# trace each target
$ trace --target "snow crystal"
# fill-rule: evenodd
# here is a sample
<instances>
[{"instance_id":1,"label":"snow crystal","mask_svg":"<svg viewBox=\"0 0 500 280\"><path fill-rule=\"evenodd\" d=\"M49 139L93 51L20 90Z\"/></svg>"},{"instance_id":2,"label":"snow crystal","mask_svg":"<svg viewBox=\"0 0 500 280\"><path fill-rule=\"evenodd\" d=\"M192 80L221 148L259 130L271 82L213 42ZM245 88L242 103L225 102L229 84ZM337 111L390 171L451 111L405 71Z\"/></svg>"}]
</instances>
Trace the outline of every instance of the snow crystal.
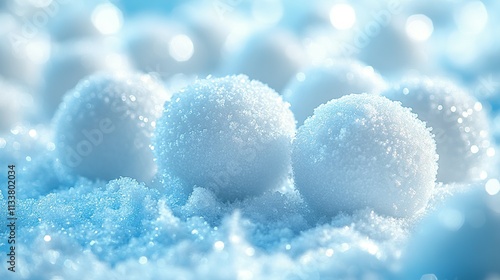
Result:
<instances>
[{"instance_id":1,"label":"snow crystal","mask_svg":"<svg viewBox=\"0 0 500 280\"><path fill-rule=\"evenodd\" d=\"M403 106L411 108L414 113L431 128L435 137L439 159L439 166L437 179L445 183L456 182L464 182L479 178L481 173L485 170L488 158L487 151L491 147L487 117L480 103L466 92L449 81L443 80L432 80L428 78L412 78L403 81L398 85L382 94L390 99L402 102Z\"/></svg>"},{"instance_id":2,"label":"snow crystal","mask_svg":"<svg viewBox=\"0 0 500 280\"><path fill-rule=\"evenodd\" d=\"M291 109L300 127L306 118L312 115L315 108L331 100L353 93L365 93L378 94L387 87L382 77L371 68L356 61L338 61L327 65L310 68L303 73L292 80L284 91L284 97L291 105Z\"/></svg>"},{"instance_id":3,"label":"snow crystal","mask_svg":"<svg viewBox=\"0 0 500 280\"><path fill-rule=\"evenodd\" d=\"M368 274L384 278L390 277L395 269L387 264L398 261L398 247L406 240L407 230L404 220L382 217L370 211L355 212L352 216L342 215L321 226L286 235L286 222L293 214L280 213L283 223L268 226L276 231L261 232L268 222L245 218L243 211L259 211L263 214L269 210L259 210L255 201L259 200L265 204L279 197L274 194L265 194L261 198L250 198L248 203L240 202L242 208L226 215L214 225L210 225L200 216L179 218L174 215L163 194L157 190L149 188L129 178L121 178L107 183L93 182L83 179L75 183L73 188L58 191L36 199L19 200L18 216L24 221L20 224L17 255L20 278L29 279L37 277L43 279L59 276L65 279L79 279L82 273L93 279L127 278L156 279L202 278L207 279L228 279L247 277L285 279L311 279L315 277L360 278ZM5 278L10 272L1 269L0 277ZM5 250L7 243L0 240L0 249ZM266 238L277 239L273 245L268 244ZM363 263L371 263L367 269ZM209 190L199 188L201 192ZM217 269L223 263L223 268Z\"/></svg>"},{"instance_id":4,"label":"snow crystal","mask_svg":"<svg viewBox=\"0 0 500 280\"><path fill-rule=\"evenodd\" d=\"M365 94L353 94L329 102L317 108L313 116L307 119L298 130L293 146L292 160L296 186L310 206L321 214L330 216L340 212L349 212L367 207L373 209L381 214L403 217L412 215L426 205L433 189L437 169L435 143L430 133L416 116L398 104L380 96Z\"/></svg>"},{"instance_id":5,"label":"snow crystal","mask_svg":"<svg viewBox=\"0 0 500 280\"><path fill-rule=\"evenodd\" d=\"M113 179L122 176L129 176L142 181L151 180L156 171L150 144L150 138L156 125L156 120L161 114L162 106L169 96L168 92L150 76L135 74L97 74L80 82L75 89L67 94L54 119L56 150L59 165L68 173L87 177L93 179Z\"/></svg>"},{"instance_id":6,"label":"snow crystal","mask_svg":"<svg viewBox=\"0 0 500 280\"><path fill-rule=\"evenodd\" d=\"M228 200L233 200L259 194L268 189L276 188L289 172L291 140L295 132L294 118L287 105L276 92L257 81L250 81L245 75L201 80L174 95L171 102L167 103L162 116L158 121L154 149L161 171L182 178L189 185L209 188L215 192L216 196Z\"/></svg>"},{"instance_id":7,"label":"snow crystal","mask_svg":"<svg viewBox=\"0 0 500 280\"><path fill-rule=\"evenodd\" d=\"M488 181L472 186L468 191L449 197L442 206L435 209L425 218L415 230L403 255L403 272L406 277L417 279L424 274L434 274L439 279L494 279L489 277L498 276L500 272L500 238L498 234L500 230L500 193L491 194L486 191Z\"/></svg>"}]
</instances>

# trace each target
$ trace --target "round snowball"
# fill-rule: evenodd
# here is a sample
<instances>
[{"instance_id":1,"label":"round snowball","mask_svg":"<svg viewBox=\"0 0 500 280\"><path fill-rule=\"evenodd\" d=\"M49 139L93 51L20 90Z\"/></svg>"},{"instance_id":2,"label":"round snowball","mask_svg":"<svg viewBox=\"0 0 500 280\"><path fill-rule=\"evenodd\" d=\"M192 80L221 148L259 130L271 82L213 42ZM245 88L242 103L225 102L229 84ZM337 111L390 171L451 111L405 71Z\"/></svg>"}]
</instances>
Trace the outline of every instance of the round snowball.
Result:
<instances>
[{"instance_id":1,"label":"round snowball","mask_svg":"<svg viewBox=\"0 0 500 280\"><path fill-rule=\"evenodd\" d=\"M387 88L386 84L381 76L374 71L372 67L364 65L356 61L339 61L328 65L310 68L303 73L298 74L289 84L284 92L284 99L291 104L291 109L299 125L302 125L306 118L312 115L316 107L329 101L353 93L368 93L377 94Z\"/></svg>"},{"instance_id":2,"label":"round snowball","mask_svg":"<svg viewBox=\"0 0 500 280\"><path fill-rule=\"evenodd\" d=\"M403 106L411 108L413 112L431 128L436 141L439 158L438 181L447 183L452 182L464 182L479 178L484 170L487 161L490 145L488 121L486 114L482 109L482 105L473 97L449 81L439 80L434 81L428 78L413 78L404 81L383 94L390 99L402 102Z\"/></svg>"},{"instance_id":3,"label":"round snowball","mask_svg":"<svg viewBox=\"0 0 500 280\"><path fill-rule=\"evenodd\" d=\"M27 31L24 29L23 25L16 20L12 15L0 12L0 76L12 81L17 84L31 89L37 87L39 82L41 65L50 48L49 39L42 33L27 33L31 36L26 35Z\"/></svg>"},{"instance_id":4,"label":"round snowball","mask_svg":"<svg viewBox=\"0 0 500 280\"><path fill-rule=\"evenodd\" d=\"M318 107L312 116L299 128L293 146L292 161L296 186L311 208L321 214L331 216L341 212L350 212L368 207L381 214L402 217L411 216L426 205L433 189L437 170L437 159L435 143L425 124L407 109L381 96L365 94L352 94L331 101Z\"/></svg>"},{"instance_id":5,"label":"round snowball","mask_svg":"<svg viewBox=\"0 0 500 280\"><path fill-rule=\"evenodd\" d=\"M189 185L209 188L221 199L230 201L260 194L266 190L278 187L280 182L285 179L290 170L291 141L295 131L294 118L287 105L275 91L257 81L250 81L247 76L240 75L221 78L200 80L177 94L165 106L164 112L158 123L155 135L155 151L160 171L182 178Z\"/></svg>"},{"instance_id":6,"label":"round snowball","mask_svg":"<svg viewBox=\"0 0 500 280\"><path fill-rule=\"evenodd\" d=\"M57 46L52 56L45 66L43 73L43 82L40 90L39 101L43 108L43 114L48 119L52 118L60 103L62 102L64 94L75 87L80 80L96 72L130 69L127 59L118 53L114 53L108 50L101 41L95 40L85 40L81 41L71 42Z\"/></svg>"},{"instance_id":7,"label":"round snowball","mask_svg":"<svg viewBox=\"0 0 500 280\"><path fill-rule=\"evenodd\" d=\"M244 44L243 47L230 56L223 66L223 72L227 74L243 74L248 75L251 79L255 79L261 81L278 92L282 91L291 77L297 73L300 69L306 65L305 58L305 53L296 37L286 31L280 30L273 30L256 33L250 36Z\"/></svg>"},{"instance_id":8,"label":"round snowball","mask_svg":"<svg viewBox=\"0 0 500 280\"><path fill-rule=\"evenodd\" d=\"M157 83L149 75L127 74L97 74L80 82L74 90L68 93L56 114L54 120L56 151L58 163L66 173L83 176L94 179L110 180L122 176L128 176L143 181L149 181L155 173L156 169L150 145L150 138L156 124L156 119L161 115L163 104L168 98L168 94L161 85Z\"/></svg>"},{"instance_id":9,"label":"round snowball","mask_svg":"<svg viewBox=\"0 0 500 280\"><path fill-rule=\"evenodd\" d=\"M403 273L401 279L418 279L424 274L434 274L437 279L494 279L493 275L500 275L500 184L497 179L491 179L487 182L472 186L470 190L464 193L457 194L445 201L443 205L428 215L417 227L414 235L410 238L409 243L403 254Z\"/></svg>"},{"instance_id":10,"label":"round snowball","mask_svg":"<svg viewBox=\"0 0 500 280\"><path fill-rule=\"evenodd\" d=\"M138 17L125 27L124 38L124 49L137 69L146 72L156 72L161 78L166 79L176 74L197 74L207 70L207 61L209 54L205 55L203 44L185 27L176 22L171 21L156 17Z\"/></svg>"},{"instance_id":11,"label":"round snowball","mask_svg":"<svg viewBox=\"0 0 500 280\"><path fill-rule=\"evenodd\" d=\"M372 26L380 26L378 22L373 20L369 22L363 30L354 33L353 44L348 44L343 47L343 55L352 55L356 54L359 59L365 63L374 67L385 77L390 79L395 78L400 78L402 73L406 74L415 70L426 71L429 66L429 58L425 55L429 52L424 44L411 40L403 29L404 23L401 18L397 18L389 25L372 32Z\"/></svg>"}]
</instances>

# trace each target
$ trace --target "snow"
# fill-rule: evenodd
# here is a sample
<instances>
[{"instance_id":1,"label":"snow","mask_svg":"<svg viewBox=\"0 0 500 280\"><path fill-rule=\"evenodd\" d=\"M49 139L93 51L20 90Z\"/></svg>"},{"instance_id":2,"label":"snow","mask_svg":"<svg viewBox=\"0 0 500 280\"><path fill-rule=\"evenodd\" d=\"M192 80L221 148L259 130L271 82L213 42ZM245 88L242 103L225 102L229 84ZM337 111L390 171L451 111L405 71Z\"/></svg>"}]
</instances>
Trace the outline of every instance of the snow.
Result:
<instances>
[{"instance_id":1,"label":"snow","mask_svg":"<svg viewBox=\"0 0 500 280\"><path fill-rule=\"evenodd\" d=\"M312 116L299 128L293 146L292 162L296 186L309 205L321 215L333 216L341 212L351 212L368 207L380 214L401 217L408 217L425 207L433 189L437 168L437 158L434 140L424 123L417 119L415 115L397 103L380 96L365 94L352 94L329 102L317 108ZM379 199L382 193L385 199Z\"/></svg>"},{"instance_id":2,"label":"snow","mask_svg":"<svg viewBox=\"0 0 500 280\"><path fill-rule=\"evenodd\" d=\"M450 279L500 279L499 204L500 187L498 143L500 136L497 19L493 16L499 1L452 1L448 3L385 1L353 1L348 4L319 0L306 2L274 0L105 1L95 0L76 3L66 0L0 1L0 183L0 218L4 226L0 234L0 279ZM9 210L16 214L15 272L8 271L11 250ZM11 168L16 170L16 208L12 209L12 176Z\"/></svg>"},{"instance_id":3,"label":"snow","mask_svg":"<svg viewBox=\"0 0 500 280\"><path fill-rule=\"evenodd\" d=\"M124 176L131 176L142 181L152 180L156 170L150 145L150 139L156 124L156 120L161 114L161 108L170 95L158 82L148 75L122 73L122 74L103 74L94 75L81 81L74 90L66 95L53 120L57 159L58 163L66 173L83 176L93 179L103 179L108 180Z\"/></svg>"},{"instance_id":4,"label":"snow","mask_svg":"<svg viewBox=\"0 0 500 280\"><path fill-rule=\"evenodd\" d=\"M139 70L147 73L154 72L158 73L162 79L166 79L176 74L180 73L188 75L199 72L206 71L207 65L206 59L210 55L204 56L203 53L205 48L202 42L197 39L187 27L180 23L171 21L158 17L143 17L137 18L123 28L122 39L124 52L127 53L135 67Z\"/></svg>"},{"instance_id":5,"label":"snow","mask_svg":"<svg viewBox=\"0 0 500 280\"><path fill-rule=\"evenodd\" d=\"M28 119L34 117L34 113L35 107L33 97L18 86L9 82L0 76L0 89L1 87L0 96L0 137L4 134L10 132L10 129L22 123L23 119Z\"/></svg>"},{"instance_id":6,"label":"snow","mask_svg":"<svg viewBox=\"0 0 500 280\"><path fill-rule=\"evenodd\" d=\"M382 77L370 67L353 60L336 60L326 65L313 67L308 69L302 73L297 74L289 83L284 92L284 99L291 104L291 109L300 127L306 118L312 115L315 108L331 100L353 93L366 93L377 94L387 88L387 86Z\"/></svg>"},{"instance_id":7,"label":"snow","mask_svg":"<svg viewBox=\"0 0 500 280\"><path fill-rule=\"evenodd\" d=\"M278 92L282 91L290 79L304 67L307 65L306 55L298 39L291 33L285 30L279 29L274 30L257 31L246 40L239 49L227 56L226 60L221 67L221 73L225 75L244 74L253 79L259 80Z\"/></svg>"},{"instance_id":8,"label":"snow","mask_svg":"<svg viewBox=\"0 0 500 280\"><path fill-rule=\"evenodd\" d=\"M382 94L390 99L402 102L403 106L411 108L413 112L431 128L435 137L439 159L438 180L445 183L458 182L465 182L481 178L481 173L487 172L488 162L488 149L492 147L487 117L482 108L482 104L467 92L450 81L439 79L432 79L423 77L405 79L395 87Z\"/></svg>"},{"instance_id":9,"label":"snow","mask_svg":"<svg viewBox=\"0 0 500 280\"><path fill-rule=\"evenodd\" d=\"M42 34L36 33L29 36L26 36L21 23L12 15L0 11L0 76L22 86L29 88L35 88L39 82L41 62L37 58L38 55L45 56L47 51L46 48L50 49L47 38ZM29 47L31 44L38 47L36 53L30 53Z\"/></svg>"},{"instance_id":10,"label":"snow","mask_svg":"<svg viewBox=\"0 0 500 280\"><path fill-rule=\"evenodd\" d=\"M341 278L350 277L358 278L368 274L383 277L392 275L394 270L386 266L386 262L398 259L394 249L407 238L407 224L401 220L379 216L370 211L357 212L352 216L340 216L328 223L315 227L303 228L302 232L288 233L287 227L294 224L294 214L284 212L279 224L260 221L245 217L245 212L252 213L252 205L256 206L254 198L241 202L242 211L235 208L214 225L207 222L203 216L196 215L180 219L168 205L168 200L159 192L129 178L122 178L105 183L81 179L70 189L60 190L39 198L21 200L19 214L24 221L19 230L19 246L18 254L21 279L60 277L64 279L77 279L83 274L94 279L124 278L159 279L200 278L213 279L246 277L287 279L336 276ZM272 209L259 209L264 216L272 213ZM369 272L362 266L365 261L371 263ZM6 277L8 270L1 270L0 276ZM225 263L223 269L216 269L221 263Z\"/></svg>"},{"instance_id":11,"label":"snow","mask_svg":"<svg viewBox=\"0 0 500 280\"><path fill-rule=\"evenodd\" d=\"M41 91L38 95L40 104L42 104L45 117L51 119L62 101L65 94L76 86L80 80L98 71L113 71L131 69L127 58L122 55L106 49L102 40L90 40L72 41L55 47L54 53L45 65L43 73L43 83Z\"/></svg>"},{"instance_id":12,"label":"snow","mask_svg":"<svg viewBox=\"0 0 500 280\"><path fill-rule=\"evenodd\" d=\"M179 177L187 182L190 188L196 186L208 188L214 191L218 197L228 200L233 200L259 194L266 190L274 188L287 177L290 167L291 140L295 132L294 118L288 106L276 92L258 81L251 81L244 75L199 80L173 96L171 102L167 103L162 116L158 121L154 144L154 149L161 172Z\"/></svg>"},{"instance_id":13,"label":"snow","mask_svg":"<svg viewBox=\"0 0 500 280\"><path fill-rule=\"evenodd\" d=\"M429 213L417 227L410 239L403 255L403 272L407 277L414 278L426 273L432 273L439 279L451 279L457 277L472 279L493 279L500 274L500 253L498 249L500 245L500 239L498 233L500 229L500 195L497 188L495 192L491 191L491 180L474 184L466 191L448 198L442 206Z\"/></svg>"}]
</instances>

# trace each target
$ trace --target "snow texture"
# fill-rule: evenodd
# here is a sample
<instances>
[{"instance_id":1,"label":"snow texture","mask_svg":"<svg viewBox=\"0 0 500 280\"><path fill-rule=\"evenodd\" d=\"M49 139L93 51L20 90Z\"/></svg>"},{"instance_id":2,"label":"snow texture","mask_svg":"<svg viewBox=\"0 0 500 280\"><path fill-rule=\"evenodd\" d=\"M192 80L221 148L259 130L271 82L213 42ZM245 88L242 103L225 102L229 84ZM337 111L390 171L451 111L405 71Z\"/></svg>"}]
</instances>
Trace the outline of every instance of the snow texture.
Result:
<instances>
[{"instance_id":1,"label":"snow texture","mask_svg":"<svg viewBox=\"0 0 500 280\"><path fill-rule=\"evenodd\" d=\"M487 170L488 158L488 149L492 148L490 141L490 135L487 117L480 103L473 97L450 81L423 77L421 78L410 78L403 81L398 85L382 94L392 100L400 101L403 106L411 108L414 113L431 128L435 137L439 159L438 180L445 183L458 182L465 182L481 178Z\"/></svg>"},{"instance_id":2,"label":"snow texture","mask_svg":"<svg viewBox=\"0 0 500 280\"><path fill-rule=\"evenodd\" d=\"M125 73L119 74L107 74L103 73L94 75L81 81L74 90L68 93L57 112L53 122L55 133L55 138L57 161L65 173L83 176L92 179L101 179L108 180L117 178L121 176L129 176L141 181L148 181L154 176L156 169L150 145L150 139L156 124L156 119L160 116L164 102L169 98L169 93L150 76L146 75Z\"/></svg>"},{"instance_id":3,"label":"snow texture","mask_svg":"<svg viewBox=\"0 0 500 280\"><path fill-rule=\"evenodd\" d=\"M269 189L275 188L287 177L290 167L291 140L295 132L294 118L288 106L276 92L258 81L252 81L243 75L200 80L174 95L171 102L166 103L165 109L157 125L154 149L161 172L179 177L187 182L190 188L196 186L212 189L218 197L228 200L233 200L259 194Z\"/></svg>"},{"instance_id":4,"label":"snow texture","mask_svg":"<svg viewBox=\"0 0 500 280\"><path fill-rule=\"evenodd\" d=\"M384 97L366 94L353 94L329 102L317 108L312 116L299 128L293 146L292 160L296 186L308 204L321 215L333 216L341 212L351 212L365 208L373 209L380 214L401 217L408 217L425 207L433 189L437 168L436 146L432 136L424 124L416 116L396 102L392 102ZM382 193L385 199L379 199Z\"/></svg>"},{"instance_id":5,"label":"snow texture","mask_svg":"<svg viewBox=\"0 0 500 280\"><path fill-rule=\"evenodd\" d=\"M180 210L186 217L175 216L165 195L127 177L105 183L81 179L70 189L56 191L36 199L24 199L19 201L19 216L24 222L20 224L17 255L19 264L18 275L20 279L79 279L83 276L94 279L200 279L244 279L255 278L290 279L361 278L369 276L383 278L391 277L395 271L387 263L395 262L398 257L398 248L406 239L408 226L403 220L381 217L370 211L360 211L350 216L342 215L317 227L300 227L302 232L289 233L288 227L295 228L302 222L296 220L298 208L293 195L265 194L259 198L250 198L233 207L227 206L232 210L215 224L209 224L201 214L189 216L189 211ZM288 210L280 212L281 217L275 216L280 207L260 207L268 203L288 204ZM200 193L191 195L203 201L208 198L210 190L200 189ZM11 272L0 269L0 276L3 280ZM7 243L1 240L0 249L6 250ZM260 219L251 218L247 214L260 215ZM6 201L0 194L0 205ZM209 213L216 209L209 205Z\"/></svg>"},{"instance_id":6,"label":"snow texture","mask_svg":"<svg viewBox=\"0 0 500 280\"><path fill-rule=\"evenodd\" d=\"M312 67L292 79L284 91L284 99L291 104L291 109L297 121L298 126L302 125L306 118L313 115L314 109L330 100L339 98L345 95L356 93L363 93L378 94L388 87L382 77L370 67L356 61L344 60L339 60L327 65Z\"/></svg>"}]
</instances>

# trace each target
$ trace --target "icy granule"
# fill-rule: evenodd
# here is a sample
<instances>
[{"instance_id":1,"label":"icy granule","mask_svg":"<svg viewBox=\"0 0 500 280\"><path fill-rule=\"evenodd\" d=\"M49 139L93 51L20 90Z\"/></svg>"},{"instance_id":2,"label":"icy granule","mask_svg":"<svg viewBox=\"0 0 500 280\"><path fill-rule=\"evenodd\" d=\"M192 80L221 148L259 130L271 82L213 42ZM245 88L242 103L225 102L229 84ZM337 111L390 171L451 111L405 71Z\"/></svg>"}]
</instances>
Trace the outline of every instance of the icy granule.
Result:
<instances>
[{"instance_id":1,"label":"icy granule","mask_svg":"<svg viewBox=\"0 0 500 280\"><path fill-rule=\"evenodd\" d=\"M486 170L489 158L487 152L491 147L488 120L481 104L473 97L466 92L449 81L443 80L432 80L428 78L412 78L403 81L398 85L382 94L391 100L400 101L403 106L411 108L414 113L431 128L435 138L439 159L438 180L445 183L458 182L465 182L480 178L482 172Z\"/></svg>"},{"instance_id":2,"label":"icy granule","mask_svg":"<svg viewBox=\"0 0 500 280\"><path fill-rule=\"evenodd\" d=\"M53 120L57 160L64 173L107 180L114 179L120 176L129 176L142 181L150 181L156 172L150 138L156 126L156 120L160 116L164 102L171 96L161 84L148 75L124 73L118 74L109 74L104 73L94 75L81 81L73 91L67 93Z\"/></svg>"},{"instance_id":3,"label":"icy granule","mask_svg":"<svg viewBox=\"0 0 500 280\"><path fill-rule=\"evenodd\" d=\"M86 278L99 279L125 278L158 279L229 279L240 278L307 279L331 277L341 278L350 277L359 278L369 275L386 278L393 274L394 269L390 264L398 262L399 247L406 237L407 226L404 220L381 217L370 211L362 211L349 215L341 215L318 227L306 227L297 232L286 234L288 227L294 227L298 209L292 194L284 197L275 193L265 194L260 198L252 198L241 202L214 224L206 222L202 214L191 215L182 208L179 213L185 218L176 217L163 193L128 178L122 178L105 184L81 180L71 189L58 191L36 199L19 200L18 217L23 220L18 231L18 272L21 279L60 277L64 279L80 279L83 273ZM277 208L260 206L276 202ZM6 277L8 270L1 270L0 277ZM7 245L2 239L0 249L5 250ZM282 223L267 223L278 218ZM6 203L3 197L0 204Z\"/></svg>"},{"instance_id":4,"label":"icy granule","mask_svg":"<svg viewBox=\"0 0 500 280\"><path fill-rule=\"evenodd\" d=\"M154 150L161 173L179 177L191 188L195 186L209 188L222 200L233 200L261 194L266 190L279 187L281 182L287 178L290 167L291 141L295 131L294 119L289 107L276 92L258 81L251 81L244 75L200 80L174 95L170 103L166 103L163 115L158 121L155 137Z\"/></svg>"},{"instance_id":5,"label":"icy granule","mask_svg":"<svg viewBox=\"0 0 500 280\"><path fill-rule=\"evenodd\" d=\"M387 86L382 77L370 67L356 61L337 61L325 66L311 68L302 73L297 74L295 78L290 81L287 87L284 91L284 99L291 104L291 109L298 123L298 126L302 125L307 117L312 116L315 108L333 99L339 98L345 95L356 93L364 93L377 94L384 90Z\"/></svg>"},{"instance_id":6,"label":"icy granule","mask_svg":"<svg viewBox=\"0 0 500 280\"><path fill-rule=\"evenodd\" d=\"M307 119L298 130L293 146L292 160L296 186L308 204L321 215L331 216L341 212L350 212L367 207L373 209L380 214L402 217L410 216L425 207L433 189L437 168L437 159L435 143L429 131L421 121L407 109L397 103L380 96L365 94L352 94L329 102L317 108L313 116Z\"/></svg>"}]
</instances>

